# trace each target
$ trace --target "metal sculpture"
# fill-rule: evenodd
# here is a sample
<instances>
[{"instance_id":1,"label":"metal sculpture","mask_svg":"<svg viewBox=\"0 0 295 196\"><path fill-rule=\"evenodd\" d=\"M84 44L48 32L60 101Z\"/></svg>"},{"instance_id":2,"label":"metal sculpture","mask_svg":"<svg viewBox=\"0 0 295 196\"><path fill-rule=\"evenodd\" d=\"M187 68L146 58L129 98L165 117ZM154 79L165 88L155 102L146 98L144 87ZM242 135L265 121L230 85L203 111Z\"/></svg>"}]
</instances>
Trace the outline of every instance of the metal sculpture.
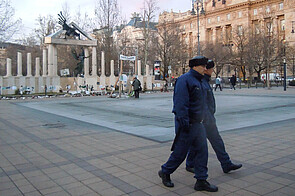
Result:
<instances>
[{"instance_id":1,"label":"metal sculpture","mask_svg":"<svg viewBox=\"0 0 295 196\"><path fill-rule=\"evenodd\" d=\"M80 34L75 31L78 29L70 27L66 22L67 21L65 17L63 15L61 10L59 15L58 13L59 18L59 22L58 22L61 26L62 24L63 30L67 31L66 32L65 34L65 38L66 40L66 36L73 37L78 37L79 40L80 38Z\"/></svg>"}]
</instances>

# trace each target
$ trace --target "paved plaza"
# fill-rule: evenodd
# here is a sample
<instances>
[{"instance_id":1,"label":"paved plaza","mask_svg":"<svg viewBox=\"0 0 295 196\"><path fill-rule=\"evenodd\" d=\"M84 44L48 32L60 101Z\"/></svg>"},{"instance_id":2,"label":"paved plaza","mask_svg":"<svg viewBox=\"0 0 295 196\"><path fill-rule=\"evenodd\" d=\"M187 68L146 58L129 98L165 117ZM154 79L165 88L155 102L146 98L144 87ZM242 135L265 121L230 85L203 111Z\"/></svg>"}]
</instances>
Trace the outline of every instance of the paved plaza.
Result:
<instances>
[{"instance_id":1,"label":"paved plaza","mask_svg":"<svg viewBox=\"0 0 295 196\"><path fill-rule=\"evenodd\" d=\"M217 107L216 117L219 128L229 154L234 162L243 164L243 168L230 174L224 174L211 147L209 149L209 181L219 186L218 193L196 192L193 188L195 181L192 174L187 172L184 164L171 176L176 186L171 189L163 186L157 172L169 156L171 144L174 137L174 127L172 109L172 93L151 93L141 94L140 99L128 98L112 99L105 96L93 97L57 98L14 100L0 100L0 196L21 195L102 195L110 196L123 195L136 195L140 196L149 195L235 195L240 196L265 195L274 196L295 195L295 88L288 88L286 93L280 88L268 89L243 89L219 91L215 92Z\"/></svg>"}]
</instances>

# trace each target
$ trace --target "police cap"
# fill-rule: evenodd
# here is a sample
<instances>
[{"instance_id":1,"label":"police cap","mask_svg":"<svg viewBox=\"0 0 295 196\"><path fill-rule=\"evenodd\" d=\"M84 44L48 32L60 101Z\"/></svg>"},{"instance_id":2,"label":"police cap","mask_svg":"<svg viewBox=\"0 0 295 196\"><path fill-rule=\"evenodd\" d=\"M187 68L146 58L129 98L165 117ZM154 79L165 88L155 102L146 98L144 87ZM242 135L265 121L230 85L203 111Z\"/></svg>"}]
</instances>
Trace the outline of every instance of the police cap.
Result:
<instances>
[{"instance_id":1,"label":"police cap","mask_svg":"<svg viewBox=\"0 0 295 196\"><path fill-rule=\"evenodd\" d=\"M206 65L207 65L208 58L207 58L203 56L197 56L193 57L193 58L189 60L189 67L191 67L191 68L195 66Z\"/></svg>"},{"instance_id":2,"label":"police cap","mask_svg":"<svg viewBox=\"0 0 295 196\"><path fill-rule=\"evenodd\" d=\"M208 60L207 64L206 69L210 69L214 67L215 65L213 60Z\"/></svg>"}]
</instances>

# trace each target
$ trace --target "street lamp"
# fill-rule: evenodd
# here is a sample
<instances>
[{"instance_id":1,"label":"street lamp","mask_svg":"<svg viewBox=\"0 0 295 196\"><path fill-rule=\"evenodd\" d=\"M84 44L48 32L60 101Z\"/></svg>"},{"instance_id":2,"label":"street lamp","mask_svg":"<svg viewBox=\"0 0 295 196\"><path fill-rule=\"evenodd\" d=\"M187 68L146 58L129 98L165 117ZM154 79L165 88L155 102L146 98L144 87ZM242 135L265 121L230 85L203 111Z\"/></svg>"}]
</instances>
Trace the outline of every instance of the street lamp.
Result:
<instances>
[{"instance_id":1,"label":"street lamp","mask_svg":"<svg viewBox=\"0 0 295 196\"><path fill-rule=\"evenodd\" d=\"M198 47L197 55L200 55L200 39L199 24L199 16L200 14L204 15L205 13L205 11L203 5L203 1L201 0L196 0L192 0L192 10L191 14L194 15L196 15L195 11L194 10L194 2L196 1L197 5L196 3L197 7L197 35ZM199 7L199 3L201 3L201 11L198 9L200 9Z\"/></svg>"}]
</instances>

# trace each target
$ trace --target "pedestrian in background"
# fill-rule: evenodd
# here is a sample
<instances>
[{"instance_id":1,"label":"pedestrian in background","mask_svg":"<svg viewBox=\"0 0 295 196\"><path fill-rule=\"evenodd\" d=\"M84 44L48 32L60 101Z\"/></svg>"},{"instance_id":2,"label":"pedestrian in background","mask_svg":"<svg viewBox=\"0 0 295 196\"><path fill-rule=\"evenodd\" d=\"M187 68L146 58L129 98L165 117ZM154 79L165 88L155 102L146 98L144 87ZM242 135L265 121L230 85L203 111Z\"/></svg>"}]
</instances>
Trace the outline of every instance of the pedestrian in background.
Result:
<instances>
[{"instance_id":1,"label":"pedestrian in background","mask_svg":"<svg viewBox=\"0 0 295 196\"><path fill-rule=\"evenodd\" d=\"M218 76L215 81L215 85L216 83L215 88L215 92L218 86L220 89L221 92L222 90L221 84L221 80L220 76Z\"/></svg>"},{"instance_id":2,"label":"pedestrian in background","mask_svg":"<svg viewBox=\"0 0 295 196\"><path fill-rule=\"evenodd\" d=\"M44 88L45 94L45 98L47 95L47 85L45 85Z\"/></svg>"},{"instance_id":3,"label":"pedestrian in background","mask_svg":"<svg viewBox=\"0 0 295 196\"><path fill-rule=\"evenodd\" d=\"M141 82L136 78L138 77L134 77L132 85L134 90L135 96L135 98L139 98L139 93L141 86Z\"/></svg>"},{"instance_id":4,"label":"pedestrian in background","mask_svg":"<svg viewBox=\"0 0 295 196\"><path fill-rule=\"evenodd\" d=\"M207 137L220 163L224 173L228 173L231 171L236 170L242 167L242 164L236 164L232 163L228 154L225 149L225 146L223 140L220 135L216 124L216 120L214 115L216 110L215 98L211 87L209 83L212 73L213 73L214 63L212 60L209 60L204 75L203 83L204 89L208 92L206 93L205 112L206 110L204 121L204 125L206 132ZM195 172L194 163L196 160L197 162L200 160L195 159L197 152L192 149L188 154L186 164L186 170L193 173Z\"/></svg>"},{"instance_id":5,"label":"pedestrian in background","mask_svg":"<svg viewBox=\"0 0 295 196\"><path fill-rule=\"evenodd\" d=\"M173 99L173 112L175 116L175 129L176 135L171 149L172 151L167 162L161 166L161 170L158 172L163 184L167 187L174 187L174 184L171 180L170 176L180 165L185 159L189 149L193 149L196 153L194 158L199 161L194 161L195 177L197 180L195 184L194 189L198 191L205 191L214 192L218 191L218 188L207 181L208 175L208 170L207 166L208 160L208 151L206 133L203 123L205 112L205 92L202 85L203 76L207 63L207 58L203 56L196 56L189 61L190 72L184 74L178 78L175 84Z\"/></svg>"},{"instance_id":6,"label":"pedestrian in background","mask_svg":"<svg viewBox=\"0 0 295 196\"><path fill-rule=\"evenodd\" d=\"M234 75L232 75L231 79L230 77L231 89L234 88L232 89L237 90L235 89L236 81L236 76Z\"/></svg>"}]
</instances>

